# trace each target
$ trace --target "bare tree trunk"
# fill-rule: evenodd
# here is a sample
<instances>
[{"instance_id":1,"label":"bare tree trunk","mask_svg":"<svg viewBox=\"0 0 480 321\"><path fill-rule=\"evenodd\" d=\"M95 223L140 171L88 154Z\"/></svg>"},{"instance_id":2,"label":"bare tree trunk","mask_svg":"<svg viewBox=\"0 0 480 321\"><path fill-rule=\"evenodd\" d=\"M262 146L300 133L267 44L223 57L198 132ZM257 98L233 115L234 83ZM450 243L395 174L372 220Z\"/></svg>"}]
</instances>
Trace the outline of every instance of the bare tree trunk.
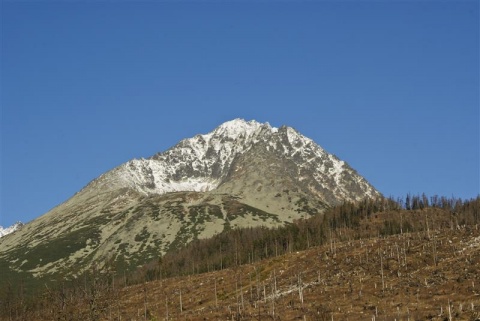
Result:
<instances>
[{"instance_id":1,"label":"bare tree trunk","mask_svg":"<svg viewBox=\"0 0 480 321\"><path fill-rule=\"evenodd\" d=\"M147 319L147 290L146 283L144 283L144 317L146 321Z\"/></svg>"},{"instance_id":2,"label":"bare tree trunk","mask_svg":"<svg viewBox=\"0 0 480 321\"><path fill-rule=\"evenodd\" d=\"M167 321L169 320L169 316L168 301L168 297L169 296L165 295L165 299L166 311L166 319Z\"/></svg>"},{"instance_id":3,"label":"bare tree trunk","mask_svg":"<svg viewBox=\"0 0 480 321\"><path fill-rule=\"evenodd\" d=\"M242 284L243 284L242 280L242 276L240 273L240 291L241 303L242 311L246 310L245 309L244 305L243 288Z\"/></svg>"},{"instance_id":4,"label":"bare tree trunk","mask_svg":"<svg viewBox=\"0 0 480 321\"><path fill-rule=\"evenodd\" d=\"M272 316L274 320L275 318L275 299L274 288L272 285Z\"/></svg>"},{"instance_id":5,"label":"bare tree trunk","mask_svg":"<svg viewBox=\"0 0 480 321\"><path fill-rule=\"evenodd\" d=\"M427 232L427 238L430 239L429 227L427 214L425 212L425 217Z\"/></svg>"},{"instance_id":6,"label":"bare tree trunk","mask_svg":"<svg viewBox=\"0 0 480 321\"><path fill-rule=\"evenodd\" d=\"M384 292L385 286L384 280L383 263L383 257L380 250L379 249L379 253L381 261L381 269L382 285L382 292Z\"/></svg>"},{"instance_id":7,"label":"bare tree trunk","mask_svg":"<svg viewBox=\"0 0 480 321\"><path fill-rule=\"evenodd\" d=\"M448 307L449 317L449 321L452 321L451 309L450 300L448 300Z\"/></svg>"},{"instance_id":8,"label":"bare tree trunk","mask_svg":"<svg viewBox=\"0 0 480 321\"><path fill-rule=\"evenodd\" d=\"M182 291L180 287L179 291L179 295L180 307L180 312L182 315L183 311L183 307L182 296Z\"/></svg>"},{"instance_id":9,"label":"bare tree trunk","mask_svg":"<svg viewBox=\"0 0 480 321\"><path fill-rule=\"evenodd\" d=\"M218 308L218 304L217 293L217 282L215 277L215 307Z\"/></svg>"},{"instance_id":10,"label":"bare tree trunk","mask_svg":"<svg viewBox=\"0 0 480 321\"><path fill-rule=\"evenodd\" d=\"M240 313L240 308L238 292L238 277L236 274L235 279L235 292L237 308L237 312Z\"/></svg>"},{"instance_id":11,"label":"bare tree trunk","mask_svg":"<svg viewBox=\"0 0 480 321\"><path fill-rule=\"evenodd\" d=\"M299 273L297 279L298 277L297 283L299 294L299 298L302 305L303 308L304 299L303 298L303 285L301 275L301 273Z\"/></svg>"}]
</instances>

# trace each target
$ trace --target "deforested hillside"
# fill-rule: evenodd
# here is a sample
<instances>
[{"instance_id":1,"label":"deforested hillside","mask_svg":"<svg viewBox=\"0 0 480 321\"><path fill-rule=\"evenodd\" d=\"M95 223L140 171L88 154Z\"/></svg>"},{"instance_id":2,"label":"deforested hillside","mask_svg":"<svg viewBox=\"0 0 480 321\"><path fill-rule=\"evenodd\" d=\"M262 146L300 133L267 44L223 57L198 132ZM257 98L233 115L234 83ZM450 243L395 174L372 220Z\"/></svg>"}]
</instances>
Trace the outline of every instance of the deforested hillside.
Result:
<instances>
[{"instance_id":1,"label":"deforested hillside","mask_svg":"<svg viewBox=\"0 0 480 321\"><path fill-rule=\"evenodd\" d=\"M47 287L31 296L19 287L3 287L0 299L3 303L2 318L6 320L36 319L41 320L258 320L478 320L480 313L480 198L468 201L434 197L408 196L406 203L383 199L343 204L332 208L322 215L297 221L290 225L273 229L262 228L233 230L219 235L213 239L195 242L176 253L169 254L129 274L117 274L113 265L101 271L94 266L83 276L71 282L61 282L55 286Z\"/></svg>"}]
</instances>

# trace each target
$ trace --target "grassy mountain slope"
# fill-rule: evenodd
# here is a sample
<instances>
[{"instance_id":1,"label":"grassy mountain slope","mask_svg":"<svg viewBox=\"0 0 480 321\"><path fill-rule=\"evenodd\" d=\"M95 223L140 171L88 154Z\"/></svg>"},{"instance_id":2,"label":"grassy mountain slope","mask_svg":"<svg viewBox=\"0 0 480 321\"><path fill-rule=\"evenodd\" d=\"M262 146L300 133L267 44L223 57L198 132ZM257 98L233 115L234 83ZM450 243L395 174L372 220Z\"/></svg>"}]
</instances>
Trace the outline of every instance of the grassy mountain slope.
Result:
<instances>
[{"instance_id":1,"label":"grassy mountain slope","mask_svg":"<svg viewBox=\"0 0 480 321\"><path fill-rule=\"evenodd\" d=\"M184 246L193 240L208 238L228 229L262 225L269 227L278 226L309 214L304 212L304 205L297 204L286 194L275 197L275 214L269 211L268 205L260 209L245 202L243 198L214 192L180 192L146 197L128 189L112 193L97 194L85 192L78 195L35 221L25 225L22 230L0 239L0 274L6 276L4 280L24 280L42 284L44 281L61 278L71 278L82 273L94 263L101 267L107 262L114 261L118 269L131 271L149 261ZM265 194L257 192L256 197L260 197ZM312 208L315 203L308 202Z\"/></svg>"}]
</instances>

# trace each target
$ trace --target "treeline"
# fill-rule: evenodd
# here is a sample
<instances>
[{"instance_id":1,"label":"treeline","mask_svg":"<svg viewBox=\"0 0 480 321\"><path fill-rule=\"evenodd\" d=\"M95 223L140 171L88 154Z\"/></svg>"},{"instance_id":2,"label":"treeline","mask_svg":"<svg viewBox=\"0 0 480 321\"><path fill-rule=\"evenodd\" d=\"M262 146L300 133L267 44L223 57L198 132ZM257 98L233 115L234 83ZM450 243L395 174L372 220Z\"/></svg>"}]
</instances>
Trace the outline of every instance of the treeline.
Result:
<instances>
[{"instance_id":1,"label":"treeline","mask_svg":"<svg viewBox=\"0 0 480 321\"><path fill-rule=\"evenodd\" d=\"M138 270L129 278L129 282L133 283L176 276L214 271L254 262L264 259L325 244L332 244L332 251L334 242L352 239L368 238L438 228L456 228L480 223L480 197L469 200L433 196L429 198L424 195L409 195L403 200L390 198L366 199L360 202L347 202L333 207L320 214L273 229L262 227L228 230L209 239L194 241L184 248L166 255Z\"/></svg>"},{"instance_id":2,"label":"treeline","mask_svg":"<svg viewBox=\"0 0 480 321\"><path fill-rule=\"evenodd\" d=\"M422 209L430 207L435 208L440 208L445 210L454 211L459 209L466 203L470 203L470 201L465 201L459 198L449 198L442 196L434 195L429 198L424 194L420 195L413 195L407 194L406 199L404 203L404 208L407 210L413 210ZM398 202L402 202L401 200Z\"/></svg>"}]
</instances>

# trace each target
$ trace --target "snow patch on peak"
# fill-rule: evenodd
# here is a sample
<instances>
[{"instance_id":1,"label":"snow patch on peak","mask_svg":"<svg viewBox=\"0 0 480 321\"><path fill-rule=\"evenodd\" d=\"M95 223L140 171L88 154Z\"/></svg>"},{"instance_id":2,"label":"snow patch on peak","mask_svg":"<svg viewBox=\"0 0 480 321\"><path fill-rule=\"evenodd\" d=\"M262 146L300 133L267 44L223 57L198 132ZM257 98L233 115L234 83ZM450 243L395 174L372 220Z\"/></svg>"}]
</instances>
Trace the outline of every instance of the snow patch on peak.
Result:
<instances>
[{"instance_id":1,"label":"snow patch on peak","mask_svg":"<svg viewBox=\"0 0 480 321\"><path fill-rule=\"evenodd\" d=\"M225 122L209 133L197 135L191 138L184 139L172 148L147 159L134 159L114 169L111 174L103 177L103 182L112 187L117 186L132 188L144 194L162 194L175 191L206 191L215 189L225 176L231 164L237 155L244 153L250 149L256 142L266 139L271 135L277 132L276 128L272 127L267 123L260 123L254 120L248 121L239 118Z\"/></svg>"},{"instance_id":2,"label":"snow patch on peak","mask_svg":"<svg viewBox=\"0 0 480 321\"><path fill-rule=\"evenodd\" d=\"M301 143L300 137L301 137L298 132L294 129L290 127L286 127L286 132L289 143L293 145L297 143Z\"/></svg>"},{"instance_id":3,"label":"snow patch on peak","mask_svg":"<svg viewBox=\"0 0 480 321\"><path fill-rule=\"evenodd\" d=\"M0 228L0 238L4 236L12 233L21 228L24 224L20 222L16 222L16 223L9 227L5 228L4 229L1 225Z\"/></svg>"},{"instance_id":4,"label":"snow patch on peak","mask_svg":"<svg viewBox=\"0 0 480 321\"><path fill-rule=\"evenodd\" d=\"M218 127L211 133L203 136L216 135L221 135L229 137L235 139L242 135L246 136L250 136L259 129L263 127L268 128L270 132L276 132L277 129L273 127L267 122L262 124L254 120L248 121L238 118L233 120L225 122Z\"/></svg>"},{"instance_id":5,"label":"snow patch on peak","mask_svg":"<svg viewBox=\"0 0 480 321\"><path fill-rule=\"evenodd\" d=\"M334 178L337 185L339 185L341 181L341 177L344 170L344 166L345 162L341 160L339 160L332 156L330 156L330 158L333 164L333 165L332 169L331 167L332 175Z\"/></svg>"},{"instance_id":6,"label":"snow patch on peak","mask_svg":"<svg viewBox=\"0 0 480 321\"><path fill-rule=\"evenodd\" d=\"M182 175L178 175L178 169L190 165L197 165L192 161L187 161L188 157L183 161L179 159L177 163L171 164L163 160L147 159L134 159L118 167L111 183L116 186L119 182L122 187L129 187L145 194L162 194L170 192L185 191L208 191L214 189L218 184L218 180L207 177L199 177ZM181 153L187 152L182 150Z\"/></svg>"}]
</instances>

